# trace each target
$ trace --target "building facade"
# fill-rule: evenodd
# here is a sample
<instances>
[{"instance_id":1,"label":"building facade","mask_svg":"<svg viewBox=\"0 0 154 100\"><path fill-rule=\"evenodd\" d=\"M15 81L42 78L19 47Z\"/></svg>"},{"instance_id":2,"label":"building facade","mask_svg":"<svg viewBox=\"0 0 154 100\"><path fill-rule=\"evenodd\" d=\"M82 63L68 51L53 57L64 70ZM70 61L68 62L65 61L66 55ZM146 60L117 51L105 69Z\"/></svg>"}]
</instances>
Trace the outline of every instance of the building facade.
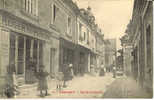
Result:
<instances>
[{"instance_id":1,"label":"building facade","mask_svg":"<svg viewBox=\"0 0 154 100\"><path fill-rule=\"evenodd\" d=\"M97 65L96 63L97 68L100 68L102 64L105 65L105 48L104 39L104 35L102 33L101 29L98 29L96 35L96 53L97 51L96 61Z\"/></svg>"},{"instance_id":2,"label":"building facade","mask_svg":"<svg viewBox=\"0 0 154 100\"><path fill-rule=\"evenodd\" d=\"M133 58L131 53L132 51L132 46L128 39L129 38L128 35L124 35L121 39L122 45L121 43L122 47L123 57L122 55L123 59L123 70L125 74L125 75L130 76L132 75L132 66L131 68Z\"/></svg>"},{"instance_id":3,"label":"building facade","mask_svg":"<svg viewBox=\"0 0 154 100\"><path fill-rule=\"evenodd\" d=\"M50 21L50 17L49 13L45 15L46 16L48 16L48 19L44 19L44 11L46 10L41 8L44 7L51 7L48 3L49 6L44 6L47 4L47 0L44 3L40 0L17 0L13 1L9 0L1 0L0 3L0 34L0 71L1 86L4 87L3 81L5 84L5 78L7 75L7 68L11 67L10 64L15 64L16 75L17 77L17 81L19 84L32 83L36 82L35 74L34 71L39 71L39 67L40 65L44 65L47 71L48 70L50 74L52 70L52 68L50 67L54 66L55 70L53 71L58 71L59 63L58 61L59 57L59 35L56 29L51 27L49 21ZM35 67L33 68L29 66L31 66L30 64L32 60ZM54 65L51 61L52 60L54 61ZM53 54L53 49L54 51L54 57Z\"/></svg>"},{"instance_id":4,"label":"building facade","mask_svg":"<svg viewBox=\"0 0 154 100\"><path fill-rule=\"evenodd\" d=\"M68 67L68 64L73 64L73 68L75 71L75 56L76 38L76 14L75 10L76 5L70 0L50 0L51 2L51 8L50 12L52 13L51 16L51 25L53 25L57 28L60 35L60 39L59 49L60 47L59 56L59 71L63 72L64 71L64 67ZM57 74L55 73L53 72L53 74Z\"/></svg>"},{"instance_id":5,"label":"building facade","mask_svg":"<svg viewBox=\"0 0 154 100\"><path fill-rule=\"evenodd\" d=\"M75 75L82 74L86 73L91 71L91 65L97 66L96 60L97 54L103 52L102 48L104 48L101 44L104 38L95 39L100 36L101 32L100 31L98 37L98 27L95 22L95 18L92 13L90 6L86 9L79 9L75 3L71 0L12 0L0 0L0 79L1 83L0 84L0 88L3 88L5 84L5 79L7 75L7 69L11 64L15 64L16 73L17 81L20 85L27 84L35 83L36 81L35 75L35 71L39 71L40 65L44 65L46 69L50 74L53 78L57 72L64 72L64 67L68 67L68 64L73 64L73 70ZM99 62L103 58L99 57ZM30 67L33 63L34 68ZM96 52L96 47L98 52ZM101 56L103 55L101 54L98 55Z\"/></svg>"},{"instance_id":6,"label":"building facade","mask_svg":"<svg viewBox=\"0 0 154 100\"><path fill-rule=\"evenodd\" d=\"M78 65L77 72L80 74L82 74L89 71L90 63L90 47L91 49L90 44L90 40L91 30L88 25L87 20L84 19L84 15L82 15L82 12L80 16L79 15L77 19L78 31L78 39L77 52L76 52L78 56L77 59L79 60L77 61Z\"/></svg>"},{"instance_id":7,"label":"building facade","mask_svg":"<svg viewBox=\"0 0 154 100\"><path fill-rule=\"evenodd\" d=\"M82 74L86 72L87 74L87 72L91 72L93 70L94 72L94 68L91 68L91 66L95 66L96 68L96 35L92 25L96 24L95 23L94 17L91 11L91 8L89 7L86 9L80 9L80 13L77 18L77 23L78 27L77 25L78 33L77 32L78 36L78 37L77 41L78 40L77 50L78 62L77 60L78 64L78 72Z\"/></svg>"},{"instance_id":8,"label":"building facade","mask_svg":"<svg viewBox=\"0 0 154 100\"><path fill-rule=\"evenodd\" d=\"M153 18L152 16L153 12L153 8L152 1L138 0L134 0L134 4L132 20L130 22L127 27L126 33L129 37L129 39L128 39L132 45L132 49L133 48L131 55L132 53L133 58L132 62L132 66L129 67L132 67L132 73L134 77L142 87L146 89L152 96L153 82L153 77L152 79L153 73L153 63L152 59L154 58L152 57L153 51L153 41L152 43L153 35L153 20L152 22Z\"/></svg>"},{"instance_id":9,"label":"building facade","mask_svg":"<svg viewBox=\"0 0 154 100\"><path fill-rule=\"evenodd\" d=\"M106 39L105 42L105 67L110 71L111 71L113 66L116 66L116 57L117 53L116 46L116 39Z\"/></svg>"}]
</instances>

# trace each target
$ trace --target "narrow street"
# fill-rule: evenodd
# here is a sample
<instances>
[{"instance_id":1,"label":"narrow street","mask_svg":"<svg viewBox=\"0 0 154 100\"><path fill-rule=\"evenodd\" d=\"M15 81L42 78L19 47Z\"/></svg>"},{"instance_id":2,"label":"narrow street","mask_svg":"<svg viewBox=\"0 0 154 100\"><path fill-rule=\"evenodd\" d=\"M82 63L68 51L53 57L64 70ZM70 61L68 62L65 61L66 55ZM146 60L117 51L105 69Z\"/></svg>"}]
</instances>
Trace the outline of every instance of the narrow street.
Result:
<instances>
[{"instance_id":1,"label":"narrow street","mask_svg":"<svg viewBox=\"0 0 154 100\"><path fill-rule=\"evenodd\" d=\"M0 0L0 98L76 98L149 98L153 98L153 20L153 0ZM63 84L65 88L57 89ZM67 86L65 87L65 81Z\"/></svg>"},{"instance_id":2,"label":"narrow street","mask_svg":"<svg viewBox=\"0 0 154 100\"><path fill-rule=\"evenodd\" d=\"M147 98L151 97L149 94L142 90L141 89L138 85L135 80L132 79L125 76L122 76L118 78L112 78L112 73L108 73L103 77L86 75L83 77L76 77L71 81L68 82L68 86L67 88L63 88L60 92L56 91L56 82L57 81L53 80L48 83L49 87L49 89L48 91L50 95L43 98ZM22 93L15 98L40 98L39 93L39 91L37 91L37 84L33 86L30 86L30 88L23 88L19 91Z\"/></svg>"}]
</instances>

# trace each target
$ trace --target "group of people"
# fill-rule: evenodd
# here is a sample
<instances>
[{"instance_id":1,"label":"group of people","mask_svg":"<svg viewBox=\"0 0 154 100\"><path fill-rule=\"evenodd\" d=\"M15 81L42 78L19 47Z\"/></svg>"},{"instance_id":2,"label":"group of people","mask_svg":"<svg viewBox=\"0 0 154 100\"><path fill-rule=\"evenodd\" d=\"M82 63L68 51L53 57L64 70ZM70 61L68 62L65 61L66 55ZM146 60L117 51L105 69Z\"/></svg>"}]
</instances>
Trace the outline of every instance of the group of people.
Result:
<instances>
[{"instance_id":1,"label":"group of people","mask_svg":"<svg viewBox=\"0 0 154 100\"><path fill-rule=\"evenodd\" d=\"M72 80L74 75L73 70L73 65L71 64L64 66L64 68L63 72L59 72L57 76L54 77L57 79L57 87L56 85L57 90L61 90L62 87L65 88L67 87L67 81ZM48 96L49 95L47 89L48 91L47 77L51 75L45 70L45 66L41 65L43 66L40 66L40 70L39 71L36 75L38 80L38 90L40 91L40 95L41 97L46 96ZM43 93L44 92L46 93Z\"/></svg>"},{"instance_id":2,"label":"group of people","mask_svg":"<svg viewBox=\"0 0 154 100\"><path fill-rule=\"evenodd\" d=\"M16 80L16 76L15 78L16 71L15 64L10 64L7 69L8 69L7 71L6 84L5 88L4 93L7 98L13 98L19 93L18 88L18 86ZM50 95L48 93L48 79L47 79L50 75L46 70L44 65L40 65L39 67L39 71L35 71L35 76L38 81L38 89L40 92L40 96L42 97ZM58 75L54 77L57 79L57 84L56 88L59 90L61 90L62 87L65 88L67 87L67 82L70 80L72 80L74 75L73 70L73 65L71 64L65 64L63 71L64 72L60 72L56 74Z\"/></svg>"}]
</instances>

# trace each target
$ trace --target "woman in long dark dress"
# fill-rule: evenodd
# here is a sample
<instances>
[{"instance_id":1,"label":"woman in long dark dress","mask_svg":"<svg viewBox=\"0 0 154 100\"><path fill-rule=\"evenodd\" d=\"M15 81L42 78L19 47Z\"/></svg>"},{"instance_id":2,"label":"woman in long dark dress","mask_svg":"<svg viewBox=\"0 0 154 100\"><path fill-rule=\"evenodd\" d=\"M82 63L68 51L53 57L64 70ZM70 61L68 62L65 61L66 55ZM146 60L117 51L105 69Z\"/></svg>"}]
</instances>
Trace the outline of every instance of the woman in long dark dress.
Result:
<instances>
[{"instance_id":1,"label":"woman in long dark dress","mask_svg":"<svg viewBox=\"0 0 154 100\"><path fill-rule=\"evenodd\" d=\"M18 92L16 88L17 87L15 83L14 75L16 71L15 69L15 65L16 64L12 63L8 66L7 65L7 70L6 83L5 94L8 98L12 98L17 94L15 93L19 93Z\"/></svg>"},{"instance_id":2,"label":"woman in long dark dress","mask_svg":"<svg viewBox=\"0 0 154 100\"><path fill-rule=\"evenodd\" d=\"M64 88L67 87L66 84L66 82L73 79L74 74L73 69L73 65L71 64L67 65L65 65L64 68L64 72L63 70L64 76L64 81L63 86Z\"/></svg>"},{"instance_id":3,"label":"woman in long dark dress","mask_svg":"<svg viewBox=\"0 0 154 100\"><path fill-rule=\"evenodd\" d=\"M70 80L70 69L66 63L64 66L63 75L64 73L64 79L63 86L64 88L67 87L66 82Z\"/></svg>"},{"instance_id":4,"label":"woman in long dark dress","mask_svg":"<svg viewBox=\"0 0 154 100\"><path fill-rule=\"evenodd\" d=\"M45 91L45 96L49 95L48 94L48 90L47 92L48 87L47 82L47 77L49 74L46 70L45 72L45 68L42 64L42 66L40 66L40 69L37 75L38 81L39 79L38 86L38 90L40 90L40 96L44 96L43 91Z\"/></svg>"}]
</instances>

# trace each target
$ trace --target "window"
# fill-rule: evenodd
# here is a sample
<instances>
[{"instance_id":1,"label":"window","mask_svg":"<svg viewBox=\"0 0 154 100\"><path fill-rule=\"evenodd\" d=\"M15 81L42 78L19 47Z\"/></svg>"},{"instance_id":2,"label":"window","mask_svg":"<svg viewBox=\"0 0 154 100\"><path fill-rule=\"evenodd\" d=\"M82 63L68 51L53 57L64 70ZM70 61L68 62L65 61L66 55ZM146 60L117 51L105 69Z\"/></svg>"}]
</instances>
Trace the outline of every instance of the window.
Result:
<instances>
[{"instance_id":1,"label":"window","mask_svg":"<svg viewBox=\"0 0 154 100\"><path fill-rule=\"evenodd\" d=\"M73 65L73 56L74 58L73 52L74 54L73 50L67 48L63 48L63 64L64 64L72 63Z\"/></svg>"},{"instance_id":2,"label":"window","mask_svg":"<svg viewBox=\"0 0 154 100\"><path fill-rule=\"evenodd\" d=\"M53 23L55 21L56 17L56 6L54 4L53 9Z\"/></svg>"},{"instance_id":3,"label":"window","mask_svg":"<svg viewBox=\"0 0 154 100\"><path fill-rule=\"evenodd\" d=\"M50 51L50 73L53 74L54 74L55 68L54 70L55 65L55 61L56 49L55 48L51 48Z\"/></svg>"},{"instance_id":4,"label":"window","mask_svg":"<svg viewBox=\"0 0 154 100\"><path fill-rule=\"evenodd\" d=\"M70 35L72 31L71 28L72 24L72 20L71 17L68 17L67 26L67 33Z\"/></svg>"},{"instance_id":5,"label":"window","mask_svg":"<svg viewBox=\"0 0 154 100\"><path fill-rule=\"evenodd\" d=\"M18 61L17 74L24 74L24 44L23 46L24 42L24 37L23 36L19 36L18 41Z\"/></svg>"},{"instance_id":6,"label":"window","mask_svg":"<svg viewBox=\"0 0 154 100\"><path fill-rule=\"evenodd\" d=\"M87 43L89 46L89 35L90 33L88 29L87 30Z\"/></svg>"},{"instance_id":7,"label":"window","mask_svg":"<svg viewBox=\"0 0 154 100\"><path fill-rule=\"evenodd\" d=\"M51 10L52 8L52 17L51 24L52 24L56 21L56 17L57 13L59 10L59 8L54 4L53 3Z\"/></svg>"},{"instance_id":8,"label":"window","mask_svg":"<svg viewBox=\"0 0 154 100\"><path fill-rule=\"evenodd\" d=\"M82 25L83 24L79 23L79 30L78 28L79 32L78 30L79 37L79 41L82 41L82 37L81 33L82 29Z\"/></svg>"},{"instance_id":9,"label":"window","mask_svg":"<svg viewBox=\"0 0 154 100\"><path fill-rule=\"evenodd\" d=\"M79 23L79 34L81 38L82 34L81 36L82 29L82 25L83 24Z\"/></svg>"},{"instance_id":10,"label":"window","mask_svg":"<svg viewBox=\"0 0 154 100\"><path fill-rule=\"evenodd\" d=\"M83 37L85 42L86 38L86 33L85 31L83 35L85 36Z\"/></svg>"},{"instance_id":11,"label":"window","mask_svg":"<svg viewBox=\"0 0 154 100\"><path fill-rule=\"evenodd\" d=\"M87 41L86 42L87 36L87 28L84 26L82 29L82 38L83 38L82 40L85 44Z\"/></svg>"},{"instance_id":12,"label":"window","mask_svg":"<svg viewBox=\"0 0 154 100\"><path fill-rule=\"evenodd\" d=\"M25 11L33 15L38 16L38 0L23 0L23 7Z\"/></svg>"}]
</instances>

